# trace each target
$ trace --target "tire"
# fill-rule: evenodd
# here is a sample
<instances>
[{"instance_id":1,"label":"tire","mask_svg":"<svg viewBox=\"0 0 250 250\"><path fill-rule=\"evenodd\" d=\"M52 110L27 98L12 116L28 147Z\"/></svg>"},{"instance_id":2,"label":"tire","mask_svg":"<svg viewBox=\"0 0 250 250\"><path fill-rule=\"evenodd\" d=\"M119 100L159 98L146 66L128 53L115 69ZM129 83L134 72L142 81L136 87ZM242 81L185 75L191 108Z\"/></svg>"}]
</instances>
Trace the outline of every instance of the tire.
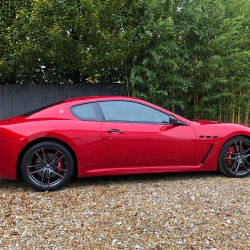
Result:
<instances>
[{"instance_id":1,"label":"tire","mask_svg":"<svg viewBox=\"0 0 250 250\"><path fill-rule=\"evenodd\" d=\"M32 188L38 191L54 191L59 189L66 185L70 180L73 174L74 170L74 161L72 155L66 147L59 143L51 141L45 141L36 144L29 148L25 153L22 159L21 164L21 170L22 176L25 182Z\"/></svg>"},{"instance_id":2,"label":"tire","mask_svg":"<svg viewBox=\"0 0 250 250\"><path fill-rule=\"evenodd\" d=\"M232 138L225 143L222 147L219 156L218 166L218 170L223 174L232 177L240 177L240 178L248 176L250 173L250 140L245 137L241 136L237 136Z\"/></svg>"}]
</instances>

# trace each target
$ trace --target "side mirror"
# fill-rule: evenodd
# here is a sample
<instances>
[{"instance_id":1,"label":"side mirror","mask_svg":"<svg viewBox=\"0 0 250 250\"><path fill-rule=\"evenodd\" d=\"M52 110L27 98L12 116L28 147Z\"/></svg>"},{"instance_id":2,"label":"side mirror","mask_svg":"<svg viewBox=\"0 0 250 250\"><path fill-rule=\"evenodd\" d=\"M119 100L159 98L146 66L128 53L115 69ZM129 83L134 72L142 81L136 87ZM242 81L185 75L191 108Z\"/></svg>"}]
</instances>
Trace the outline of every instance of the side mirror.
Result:
<instances>
[{"instance_id":1,"label":"side mirror","mask_svg":"<svg viewBox=\"0 0 250 250\"><path fill-rule=\"evenodd\" d=\"M174 116L170 115L169 119L169 123L173 125L175 125L179 122L178 121Z\"/></svg>"}]
</instances>

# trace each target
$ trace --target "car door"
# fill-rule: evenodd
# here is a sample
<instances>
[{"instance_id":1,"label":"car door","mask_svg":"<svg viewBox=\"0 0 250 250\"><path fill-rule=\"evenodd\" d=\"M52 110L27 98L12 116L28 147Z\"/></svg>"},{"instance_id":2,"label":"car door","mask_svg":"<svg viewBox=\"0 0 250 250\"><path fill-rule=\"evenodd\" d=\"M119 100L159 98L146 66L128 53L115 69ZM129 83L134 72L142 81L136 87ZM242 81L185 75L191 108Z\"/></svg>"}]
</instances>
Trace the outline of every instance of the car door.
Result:
<instances>
[{"instance_id":1,"label":"car door","mask_svg":"<svg viewBox=\"0 0 250 250\"><path fill-rule=\"evenodd\" d=\"M73 122L69 122L69 126L67 130L69 135L77 146L76 149L76 153L78 158L79 176L83 173L83 171L103 168L108 166L112 166L113 162L111 158L101 137L100 131L102 124L104 121L103 116L97 103L83 103L71 107L71 112L78 120Z\"/></svg>"},{"instance_id":2,"label":"car door","mask_svg":"<svg viewBox=\"0 0 250 250\"><path fill-rule=\"evenodd\" d=\"M101 135L112 159L117 167L122 166L189 166L193 165L196 149L196 136L194 130L185 124L173 125L169 123L169 115L153 108L139 103L128 101L105 101L99 103L106 121L102 124L101 131Z\"/></svg>"}]
</instances>

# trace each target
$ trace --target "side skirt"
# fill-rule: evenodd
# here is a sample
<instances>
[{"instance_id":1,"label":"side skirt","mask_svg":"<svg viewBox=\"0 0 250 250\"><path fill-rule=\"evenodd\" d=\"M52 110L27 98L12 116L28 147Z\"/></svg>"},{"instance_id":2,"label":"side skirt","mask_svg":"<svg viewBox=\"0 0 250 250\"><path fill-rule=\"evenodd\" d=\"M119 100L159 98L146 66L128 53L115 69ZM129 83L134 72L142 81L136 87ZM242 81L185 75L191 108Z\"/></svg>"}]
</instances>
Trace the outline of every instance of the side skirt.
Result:
<instances>
[{"instance_id":1,"label":"side skirt","mask_svg":"<svg viewBox=\"0 0 250 250\"><path fill-rule=\"evenodd\" d=\"M89 170L85 172L78 176L79 178L83 177L100 176L125 175L134 174L149 174L158 173L179 172L188 172L209 171L217 171L213 169L211 169L211 167L200 164L197 166L160 166L140 167L119 167L105 168L101 169Z\"/></svg>"}]
</instances>

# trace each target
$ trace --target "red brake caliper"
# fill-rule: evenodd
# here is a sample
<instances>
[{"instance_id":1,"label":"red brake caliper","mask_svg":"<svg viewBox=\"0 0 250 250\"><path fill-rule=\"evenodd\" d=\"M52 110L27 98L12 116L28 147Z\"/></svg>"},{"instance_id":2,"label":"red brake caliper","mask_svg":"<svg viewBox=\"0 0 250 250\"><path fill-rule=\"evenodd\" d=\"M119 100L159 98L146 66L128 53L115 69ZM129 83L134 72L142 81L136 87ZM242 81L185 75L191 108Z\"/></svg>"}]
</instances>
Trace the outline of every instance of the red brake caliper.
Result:
<instances>
[{"instance_id":1,"label":"red brake caliper","mask_svg":"<svg viewBox=\"0 0 250 250\"><path fill-rule=\"evenodd\" d=\"M61 159L58 163L57 167L60 168L58 169L57 170L58 173L62 173L64 171L60 170L61 169L62 169L63 164Z\"/></svg>"},{"instance_id":2,"label":"red brake caliper","mask_svg":"<svg viewBox=\"0 0 250 250\"><path fill-rule=\"evenodd\" d=\"M228 158L232 158L232 154L230 154L235 152L235 151L233 146L230 146L232 147L228 147L230 148L228 149L226 157ZM232 160L230 159L226 159L226 162L229 166L231 164Z\"/></svg>"}]
</instances>

